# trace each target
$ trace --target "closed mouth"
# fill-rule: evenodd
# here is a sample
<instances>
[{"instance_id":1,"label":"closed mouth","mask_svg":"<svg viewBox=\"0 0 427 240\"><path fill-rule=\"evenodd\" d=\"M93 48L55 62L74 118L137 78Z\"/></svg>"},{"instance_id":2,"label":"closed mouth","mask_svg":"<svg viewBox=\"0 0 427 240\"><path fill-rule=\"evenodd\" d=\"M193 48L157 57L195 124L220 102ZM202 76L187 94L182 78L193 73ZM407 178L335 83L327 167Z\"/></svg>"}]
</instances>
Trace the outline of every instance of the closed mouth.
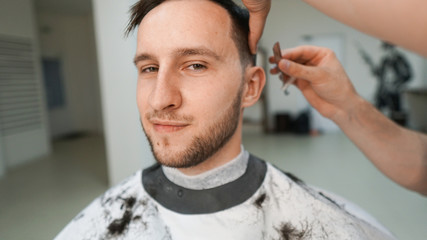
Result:
<instances>
[{"instance_id":1,"label":"closed mouth","mask_svg":"<svg viewBox=\"0 0 427 240\"><path fill-rule=\"evenodd\" d=\"M188 123L171 121L155 120L150 120L150 121L153 125L154 129L158 132L167 133L171 132L175 132L181 130L189 125Z\"/></svg>"}]
</instances>

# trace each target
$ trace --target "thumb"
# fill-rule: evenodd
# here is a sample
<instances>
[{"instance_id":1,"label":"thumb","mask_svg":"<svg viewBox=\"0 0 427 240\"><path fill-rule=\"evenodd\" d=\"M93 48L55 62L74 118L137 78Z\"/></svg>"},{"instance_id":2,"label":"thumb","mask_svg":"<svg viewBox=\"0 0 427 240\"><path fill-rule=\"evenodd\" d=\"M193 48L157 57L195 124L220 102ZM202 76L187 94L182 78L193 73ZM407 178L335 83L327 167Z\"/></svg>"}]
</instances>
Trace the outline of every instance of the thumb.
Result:
<instances>
[{"instance_id":1,"label":"thumb","mask_svg":"<svg viewBox=\"0 0 427 240\"><path fill-rule=\"evenodd\" d=\"M249 44L251 52L254 54L256 53L256 46L262 34L266 20L268 14L271 6L271 0L242 0L243 4L245 5L249 12L249 26L250 30L249 37Z\"/></svg>"},{"instance_id":2,"label":"thumb","mask_svg":"<svg viewBox=\"0 0 427 240\"><path fill-rule=\"evenodd\" d=\"M285 59L281 59L278 64L278 68L283 72L288 75L293 77L306 80L313 83L314 82L319 79L322 79L324 75L324 71L321 68L313 66L308 66L304 65Z\"/></svg>"},{"instance_id":3,"label":"thumb","mask_svg":"<svg viewBox=\"0 0 427 240\"><path fill-rule=\"evenodd\" d=\"M264 19L261 17L255 17L251 16L249 22L250 26L249 39L248 37L249 42L249 46L252 54L256 54L257 50L257 44L261 37L264 27L265 19Z\"/></svg>"}]
</instances>

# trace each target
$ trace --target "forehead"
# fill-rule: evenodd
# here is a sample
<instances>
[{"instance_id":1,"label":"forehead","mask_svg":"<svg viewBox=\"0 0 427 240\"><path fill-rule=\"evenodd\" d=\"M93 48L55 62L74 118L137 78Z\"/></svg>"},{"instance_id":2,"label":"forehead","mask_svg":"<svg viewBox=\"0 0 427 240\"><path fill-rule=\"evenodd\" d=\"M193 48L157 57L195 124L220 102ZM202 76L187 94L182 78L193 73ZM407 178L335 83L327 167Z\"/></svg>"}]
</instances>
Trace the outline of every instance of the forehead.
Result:
<instances>
[{"instance_id":1,"label":"forehead","mask_svg":"<svg viewBox=\"0 0 427 240\"><path fill-rule=\"evenodd\" d=\"M207 0L171 0L163 3L153 9L144 17L139 26L138 31L137 52L152 50L158 51L162 49L199 47L212 48L219 51L231 48L235 47L231 35L231 19L226 10L217 4ZM235 49L236 54L238 49Z\"/></svg>"}]
</instances>

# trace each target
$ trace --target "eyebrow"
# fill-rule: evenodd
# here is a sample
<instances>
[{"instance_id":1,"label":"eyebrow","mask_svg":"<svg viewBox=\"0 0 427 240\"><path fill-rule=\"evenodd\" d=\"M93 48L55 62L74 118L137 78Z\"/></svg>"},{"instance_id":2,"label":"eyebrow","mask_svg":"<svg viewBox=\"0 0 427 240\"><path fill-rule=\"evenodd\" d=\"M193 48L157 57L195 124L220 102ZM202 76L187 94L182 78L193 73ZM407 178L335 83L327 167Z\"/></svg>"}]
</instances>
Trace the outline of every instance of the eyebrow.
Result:
<instances>
[{"instance_id":1,"label":"eyebrow","mask_svg":"<svg viewBox=\"0 0 427 240\"><path fill-rule=\"evenodd\" d=\"M154 59L156 58L152 55L148 54L139 54L135 56L133 61L136 66L138 62L141 61Z\"/></svg>"},{"instance_id":2,"label":"eyebrow","mask_svg":"<svg viewBox=\"0 0 427 240\"><path fill-rule=\"evenodd\" d=\"M177 57L194 56L198 55L211 57L220 62L221 58L221 57L213 51L206 48L201 47L199 48L181 48L176 50L171 54ZM139 61L140 61L156 59L156 57L150 54L148 54L142 53L135 56L134 61L135 66Z\"/></svg>"},{"instance_id":3,"label":"eyebrow","mask_svg":"<svg viewBox=\"0 0 427 240\"><path fill-rule=\"evenodd\" d=\"M219 60L221 59L219 55L218 55L214 52L213 51L206 48L200 47L202 48L182 48L175 51L174 55L179 56L177 57L188 56L199 55L211 57L215 59L215 60Z\"/></svg>"}]
</instances>

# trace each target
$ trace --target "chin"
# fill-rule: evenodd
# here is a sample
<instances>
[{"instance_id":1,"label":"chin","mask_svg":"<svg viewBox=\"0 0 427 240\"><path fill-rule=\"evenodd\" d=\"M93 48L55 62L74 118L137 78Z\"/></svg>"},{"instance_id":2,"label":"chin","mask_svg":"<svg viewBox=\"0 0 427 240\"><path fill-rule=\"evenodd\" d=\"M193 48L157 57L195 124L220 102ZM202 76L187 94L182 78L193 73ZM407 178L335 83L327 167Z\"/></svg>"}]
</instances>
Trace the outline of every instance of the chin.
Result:
<instances>
[{"instance_id":1,"label":"chin","mask_svg":"<svg viewBox=\"0 0 427 240\"><path fill-rule=\"evenodd\" d=\"M162 148L162 150L156 149L154 149L153 154L157 162L162 165L169 167L178 168L187 168L196 166L201 163L205 161L205 159L204 158L200 158L197 154L194 154L194 152L189 152L188 149L170 149L166 148Z\"/></svg>"}]
</instances>

